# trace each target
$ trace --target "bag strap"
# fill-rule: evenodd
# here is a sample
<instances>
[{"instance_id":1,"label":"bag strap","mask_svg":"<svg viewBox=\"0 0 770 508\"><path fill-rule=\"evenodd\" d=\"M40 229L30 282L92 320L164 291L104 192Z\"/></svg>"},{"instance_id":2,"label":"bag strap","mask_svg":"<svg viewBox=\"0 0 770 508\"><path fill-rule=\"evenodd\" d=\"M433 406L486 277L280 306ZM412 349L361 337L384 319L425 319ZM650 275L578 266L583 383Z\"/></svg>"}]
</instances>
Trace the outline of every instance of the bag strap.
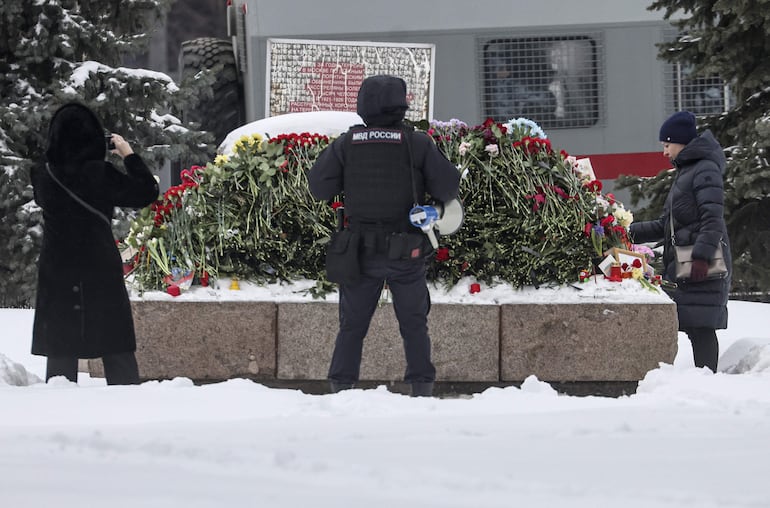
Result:
<instances>
[{"instance_id":1,"label":"bag strap","mask_svg":"<svg viewBox=\"0 0 770 508\"><path fill-rule=\"evenodd\" d=\"M673 214L671 213L669 214L670 220L670 230L671 240L672 246L676 247L675 233L674 230ZM725 245L724 241L722 236L719 241L719 245L717 250Z\"/></svg>"},{"instance_id":2,"label":"bag strap","mask_svg":"<svg viewBox=\"0 0 770 508\"><path fill-rule=\"evenodd\" d=\"M46 162L46 169L51 178L71 197L77 202L89 211L97 216L105 222L111 230L112 228L112 222L102 212L98 210L78 196L58 179L51 170L48 162Z\"/></svg>"},{"instance_id":3,"label":"bag strap","mask_svg":"<svg viewBox=\"0 0 770 508\"><path fill-rule=\"evenodd\" d=\"M669 213L670 223L670 230L671 240L672 246L676 246L675 234L674 230L673 213L671 212Z\"/></svg>"},{"instance_id":4,"label":"bag strap","mask_svg":"<svg viewBox=\"0 0 770 508\"><path fill-rule=\"evenodd\" d=\"M408 131L402 128L402 132L404 133L407 147L410 168L411 182L413 197L413 206L420 206L417 190L415 178L415 173L411 141L411 134L414 130Z\"/></svg>"}]
</instances>

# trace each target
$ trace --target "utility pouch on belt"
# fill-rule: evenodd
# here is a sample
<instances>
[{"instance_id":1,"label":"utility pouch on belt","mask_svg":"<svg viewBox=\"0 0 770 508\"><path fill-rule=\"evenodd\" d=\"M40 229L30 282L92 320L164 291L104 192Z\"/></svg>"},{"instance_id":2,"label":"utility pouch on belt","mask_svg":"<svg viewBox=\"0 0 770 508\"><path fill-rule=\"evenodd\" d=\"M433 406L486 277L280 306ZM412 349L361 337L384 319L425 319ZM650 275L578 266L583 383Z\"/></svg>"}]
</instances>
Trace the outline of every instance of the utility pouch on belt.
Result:
<instances>
[{"instance_id":1,"label":"utility pouch on belt","mask_svg":"<svg viewBox=\"0 0 770 508\"><path fill-rule=\"evenodd\" d=\"M331 282L342 284L354 284L358 282L360 278L359 255L359 234L348 229L343 229L333 233L327 248L326 261L326 267L327 279Z\"/></svg>"},{"instance_id":2,"label":"utility pouch on belt","mask_svg":"<svg viewBox=\"0 0 770 508\"><path fill-rule=\"evenodd\" d=\"M418 260L423 259L432 252L432 248L428 242L426 236L420 233L410 233L401 232L395 233L389 236L388 254L388 258L392 260Z\"/></svg>"}]
</instances>

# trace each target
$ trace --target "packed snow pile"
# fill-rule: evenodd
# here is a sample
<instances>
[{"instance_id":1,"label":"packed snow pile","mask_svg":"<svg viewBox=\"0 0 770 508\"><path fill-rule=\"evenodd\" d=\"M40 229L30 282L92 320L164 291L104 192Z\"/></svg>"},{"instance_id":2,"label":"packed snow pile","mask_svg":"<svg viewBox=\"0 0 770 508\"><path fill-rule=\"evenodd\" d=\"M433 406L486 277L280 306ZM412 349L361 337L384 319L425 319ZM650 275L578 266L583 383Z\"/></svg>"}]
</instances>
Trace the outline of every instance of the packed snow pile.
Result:
<instances>
[{"instance_id":1,"label":"packed snow pile","mask_svg":"<svg viewBox=\"0 0 770 508\"><path fill-rule=\"evenodd\" d=\"M27 370L23 365L16 363L0 352L0 385L25 386L42 382L40 378L29 372Z\"/></svg>"},{"instance_id":2,"label":"packed snow pile","mask_svg":"<svg viewBox=\"0 0 770 508\"><path fill-rule=\"evenodd\" d=\"M617 304L674 304L665 291L647 289L636 280L626 279L621 282L613 282L598 274L585 282L565 285L515 288L503 283L488 285L468 276L449 289L435 283L429 283L431 299L433 304L496 305L517 303L546 304L612 303ZM286 302L311 302L315 301L338 302L337 291L327 294L323 300L314 299L310 291L317 283L312 280L303 280L265 284L254 284L247 281L239 281L237 289L231 289L231 278L222 278L205 287L195 285L175 297L161 291L138 292L135 288L131 290L131 298L136 300L185 301L263 301ZM477 291L471 287L476 286Z\"/></svg>"},{"instance_id":3,"label":"packed snow pile","mask_svg":"<svg viewBox=\"0 0 770 508\"><path fill-rule=\"evenodd\" d=\"M308 112L292 113L266 118L244 125L229 133L219 147L218 152L224 154L230 154L236 141L245 135L259 134L266 138L292 132L302 132L312 126L313 133L331 137L335 137L348 130L353 125L364 123L358 114L351 112L329 111L319 111L317 112Z\"/></svg>"},{"instance_id":4,"label":"packed snow pile","mask_svg":"<svg viewBox=\"0 0 770 508\"><path fill-rule=\"evenodd\" d=\"M770 338L741 338L734 343L724 352L720 358L720 370L724 372L732 374L770 372Z\"/></svg>"}]
</instances>

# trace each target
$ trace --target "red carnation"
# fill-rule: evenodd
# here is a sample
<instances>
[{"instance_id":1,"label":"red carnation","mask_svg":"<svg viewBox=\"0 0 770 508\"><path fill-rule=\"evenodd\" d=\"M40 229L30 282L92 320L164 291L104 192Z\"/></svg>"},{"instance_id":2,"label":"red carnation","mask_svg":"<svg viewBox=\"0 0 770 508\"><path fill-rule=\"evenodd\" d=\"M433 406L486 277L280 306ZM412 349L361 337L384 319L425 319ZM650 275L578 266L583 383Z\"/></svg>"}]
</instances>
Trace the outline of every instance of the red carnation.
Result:
<instances>
[{"instance_id":1,"label":"red carnation","mask_svg":"<svg viewBox=\"0 0 770 508\"><path fill-rule=\"evenodd\" d=\"M588 188L590 190L588 191L597 192L601 192L603 186L600 180L594 180L584 184L584 186Z\"/></svg>"}]
</instances>

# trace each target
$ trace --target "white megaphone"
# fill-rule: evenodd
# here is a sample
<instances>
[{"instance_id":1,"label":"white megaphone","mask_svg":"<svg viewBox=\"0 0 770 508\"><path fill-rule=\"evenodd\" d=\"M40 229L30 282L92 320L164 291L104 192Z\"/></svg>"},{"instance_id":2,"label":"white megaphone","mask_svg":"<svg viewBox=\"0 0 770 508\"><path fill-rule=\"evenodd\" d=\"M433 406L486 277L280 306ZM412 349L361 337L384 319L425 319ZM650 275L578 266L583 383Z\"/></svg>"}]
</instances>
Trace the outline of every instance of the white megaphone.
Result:
<instances>
[{"instance_id":1,"label":"white megaphone","mask_svg":"<svg viewBox=\"0 0 770 508\"><path fill-rule=\"evenodd\" d=\"M437 203L430 205L419 205L414 207L410 210L409 217L410 223L414 226L420 228L428 237L434 249L438 249L438 242L435 231L443 235L447 235L452 234L459 230L464 220L464 212L461 202L457 199L453 199L443 203Z\"/></svg>"}]
</instances>

